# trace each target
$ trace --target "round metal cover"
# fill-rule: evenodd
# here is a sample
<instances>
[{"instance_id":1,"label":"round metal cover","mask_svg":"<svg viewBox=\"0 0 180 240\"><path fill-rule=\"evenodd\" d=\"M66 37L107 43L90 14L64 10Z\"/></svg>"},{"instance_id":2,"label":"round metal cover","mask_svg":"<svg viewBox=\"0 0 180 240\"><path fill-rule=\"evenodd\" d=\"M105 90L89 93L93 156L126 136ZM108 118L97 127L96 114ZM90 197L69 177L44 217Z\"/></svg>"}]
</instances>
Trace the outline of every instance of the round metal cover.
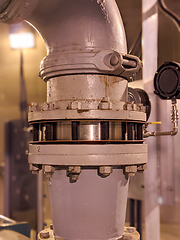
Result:
<instances>
[{"instance_id":1,"label":"round metal cover","mask_svg":"<svg viewBox=\"0 0 180 240\"><path fill-rule=\"evenodd\" d=\"M154 86L155 90L154 93L160 97L162 99L166 99L179 98L180 96L179 88L180 82L180 64L175 62L165 62L157 71L154 78Z\"/></svg>"}]
</instances>

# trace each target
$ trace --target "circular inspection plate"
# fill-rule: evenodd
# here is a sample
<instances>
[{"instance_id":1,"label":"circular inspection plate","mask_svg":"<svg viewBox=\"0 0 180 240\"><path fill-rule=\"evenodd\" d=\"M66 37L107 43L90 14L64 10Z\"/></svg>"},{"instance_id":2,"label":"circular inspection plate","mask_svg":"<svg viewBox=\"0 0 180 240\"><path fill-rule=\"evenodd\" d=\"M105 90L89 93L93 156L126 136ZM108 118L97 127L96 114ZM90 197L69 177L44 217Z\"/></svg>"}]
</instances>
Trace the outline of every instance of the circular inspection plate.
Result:
<instances>
[{"instance_id":1,"label":"circular inspection plate","mask_svg":"<svg viewBox=\"0 0 180 240\"><path fill-rule=\"evenodd\" d=\"M180 64L175 62L165 62L157 71L154 78L154 86L155 90L154 93L160 97L162 99L166 99L179 98L180 96Z\"/></svg>"}]
</instances>

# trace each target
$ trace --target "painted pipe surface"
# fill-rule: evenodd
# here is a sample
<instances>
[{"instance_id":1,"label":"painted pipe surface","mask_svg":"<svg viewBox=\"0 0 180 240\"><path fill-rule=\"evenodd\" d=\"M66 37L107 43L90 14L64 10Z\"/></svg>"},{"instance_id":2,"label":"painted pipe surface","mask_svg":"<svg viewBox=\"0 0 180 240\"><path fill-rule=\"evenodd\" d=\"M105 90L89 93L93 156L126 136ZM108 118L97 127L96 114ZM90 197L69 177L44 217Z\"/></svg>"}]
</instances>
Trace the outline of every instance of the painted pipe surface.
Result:
<instances>
[{"instance_id":1,"label":"painted pipe surface","mask_svg":"<svg viewBox=\"0 0 180 240\"><path fill-rule=\"evenodd\" d=\"M72 239L117 239L121 237L124 232L124 227L126 207L128 187L129 181L125 179L122 169L114 169L110 176L103 178L97 175L97 169L83 169L76 183L70 183L65 170L60 170L55 172L49 182L50 198L53 223L57 223L54 226L54 232L55 236L61 238L69 240Z\"/></svg>"}]
</instances>

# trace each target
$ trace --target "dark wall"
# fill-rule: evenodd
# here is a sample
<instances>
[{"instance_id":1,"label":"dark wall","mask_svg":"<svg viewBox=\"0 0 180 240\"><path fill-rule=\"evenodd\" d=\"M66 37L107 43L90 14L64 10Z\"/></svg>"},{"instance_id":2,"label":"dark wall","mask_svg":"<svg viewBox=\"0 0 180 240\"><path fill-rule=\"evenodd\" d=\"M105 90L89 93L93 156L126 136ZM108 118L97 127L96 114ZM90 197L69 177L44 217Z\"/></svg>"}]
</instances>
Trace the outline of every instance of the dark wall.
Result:
<instances>
[{"instance_id":1,"label":"dark wall","mask_svg":"<svg viewBox=\"0 0 180 240\"><path fill-rule=\"evenodd\" d=\"M168 18L160 9L159 11L159 27L158 46L159 56L158 65L160 65L166 61L175 61L180 62L180 33L177 28L173 21ZM128 45L128 49L130 49L134 41L136 40L141 28L142 15L141 12L141 4L142 0L116 0L117 3L121 12L125 27L127 37ZM165 0L166 5L180 17L180 0ZM140 49L138 48L132 53L138 56L140 53ZM140 47L140 42L139 45Z\"/></svg>"},{"instance_id":2,"label":"dark wall","mask_svg":"<svg viewBox=\"0 0 180 240\"><path fill-rule=\"evenodd\" d=\"M120 10L123 20L125 28L127 38L128 46L128 50L130 50L138 35L141 29L141 0L116 0L118 6ZM135 55L139 55L139 48L138 50L133 53L138 53Z\"/></svg>"},{"instance_id":3,"label":"dark wall","mask_svg":"<svg viewBox=\"0 0 180 240\"><path fill-rule=\"evenodd\" d=\"M159 11L159 59L159 65L160 65L165 61L175 61L180 62L180 33L177 28L173 21L168 18L162 11ZM173 11L180 17L180 1L178 0L165 0L165 2L169 8Z\"/></svg>"}]
</instances>

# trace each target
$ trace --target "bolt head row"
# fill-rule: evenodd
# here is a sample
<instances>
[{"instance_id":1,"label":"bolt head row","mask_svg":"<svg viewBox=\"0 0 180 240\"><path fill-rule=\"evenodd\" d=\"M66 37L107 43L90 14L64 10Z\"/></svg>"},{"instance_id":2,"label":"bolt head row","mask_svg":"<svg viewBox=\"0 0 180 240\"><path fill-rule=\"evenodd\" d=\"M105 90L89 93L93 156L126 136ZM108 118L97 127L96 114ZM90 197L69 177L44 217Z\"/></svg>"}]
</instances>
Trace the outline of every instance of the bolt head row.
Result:
<instances>
[{"instance_id":1,"label":"bolt head row","mask_svg":"<svg viewBox=\"0 0 180 240\"><path fill-rule=\"evenodd\" d=\"M133 111L137 111L144 112L145 114L146 110L146 106L143 106L143 104L136 104L133 102L129 102L131 103L125 103L123 107L124 110Z\"/></svg>"}]
</instances>

